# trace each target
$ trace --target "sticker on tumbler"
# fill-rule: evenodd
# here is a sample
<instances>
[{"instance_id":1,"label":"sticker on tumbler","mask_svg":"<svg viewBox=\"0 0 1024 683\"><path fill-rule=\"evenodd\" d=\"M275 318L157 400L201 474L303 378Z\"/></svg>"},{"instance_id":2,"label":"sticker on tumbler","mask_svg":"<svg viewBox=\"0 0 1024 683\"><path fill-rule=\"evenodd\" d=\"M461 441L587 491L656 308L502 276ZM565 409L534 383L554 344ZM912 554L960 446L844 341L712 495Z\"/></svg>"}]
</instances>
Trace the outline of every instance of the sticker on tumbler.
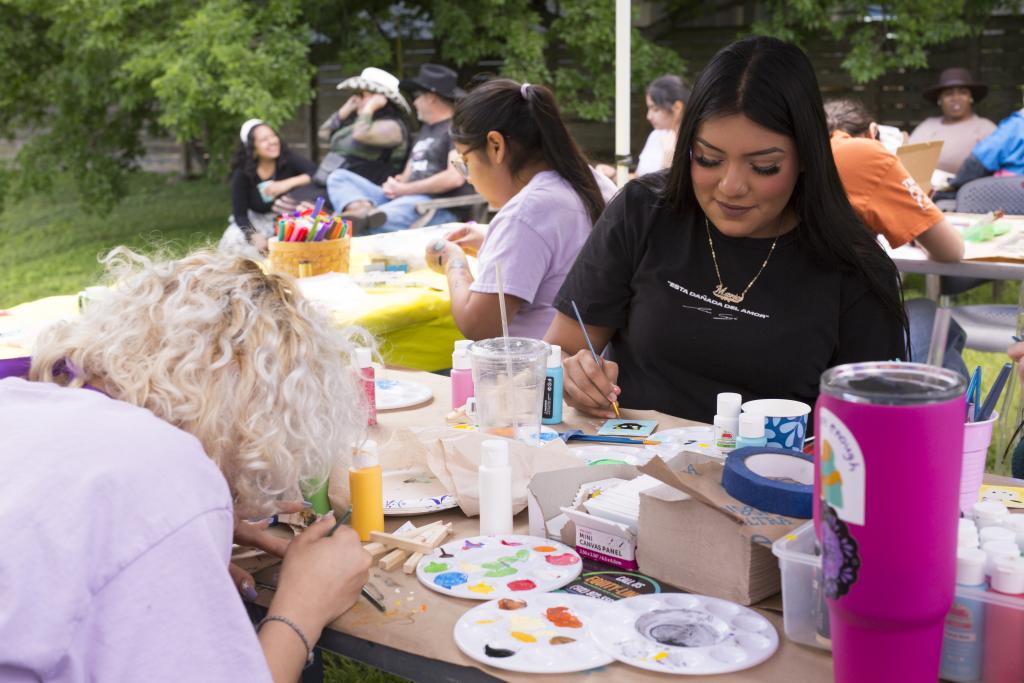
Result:
<instances>
[{"instance_id":1,"label":"sticker on tumbler","mask_svg":"<svg viewBox=\"0 0 1024 683\"><path fill-rule=\"evenodd\" d=\"M822 499L834 510L837 517L851 524L865 525L865 465L861 448L852 433L837 415L822 406L819 410L819 433L817 437L821 442L820 482Z\"/></svg>"},{"instance_id":2,"label":"sticker on tumbler","mask_svg":"<svg viewBox=\"0 0 1024 683\"><path fill-rule=\"evenodd\" d=\"M825 595L835 601L849 592L851 586L856 582L860 566L860 561L857 542L850 534L848 526L837 515L835 510L823 500L821 506L822 575Z\"/></svg>"}]
</instances>

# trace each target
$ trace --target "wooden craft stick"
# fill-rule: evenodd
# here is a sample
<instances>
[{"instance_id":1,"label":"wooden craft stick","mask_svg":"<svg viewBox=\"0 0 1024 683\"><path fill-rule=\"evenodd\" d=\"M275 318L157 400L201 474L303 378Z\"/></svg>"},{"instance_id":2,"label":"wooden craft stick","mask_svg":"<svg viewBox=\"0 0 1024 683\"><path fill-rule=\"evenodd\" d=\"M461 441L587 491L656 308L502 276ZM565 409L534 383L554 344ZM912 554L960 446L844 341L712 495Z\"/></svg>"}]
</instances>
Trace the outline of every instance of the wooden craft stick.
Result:
<instances>
[{"instance_id":1,"label":"wooden craft stick","mask_svg":"<svg viewBox=\"0 0 1024 683\"><path fill-rule=\"evenodd\" d=\"M393 533L393 535L397 537L408 538L415 538L421 535L425 532L444 524L444 521L439 520L416 528L405 531Z\"/></svg>"},{"instance_id":2,"label":"wooden craft stick","mask_svg":"<svg viewBox=\"0 0 1024 683\"><path fill-rule=\"evenodd\" d=\"M381 543L371 542L363 546L363 549L375 559L379 556L385 554L389 549Z\"/></svg>"},{"instance_id":3,"label":"wooden craft stick","mask_svg":"<svg viewBox=\"0 0 1024 683\"><path fill-rule=\"evenodd\" d=\"M401 549L408 552L420 552L426 554L431 553L434 548L432 546L406 538L380 532L373 531L370 535L371 540L385 545L392 548Z\"/></svg>"},{"instance_id":4,"label":"wooden craft stick","mask_svg":"<svg viewBox=\"0 0 1024 683\"><path fill-rule=\"evenodd\" d=\"M426 536L420 540L426 545L432 548L435 548L447 537L451 530L450 524L446 526L432 530L425 535Z\"/></svg>"},{"instance_id":5,"label":"wooden craft stick","mask_svg":"<svg viewBox=\"0 0 1024 683\"><path fill-rule=\"evenodd\" d=\"M423 553L413 553L405 562L403 566L403 572L406 574L412 574L415 570L420 561L424 555Z\"/></svg>"},{"instance_id":6,"label":"wooden craft stick","mask_svg":"<svg viewBox=\"0 0 1024 683\"><path fill-rule=\"evenodd\" d=\"M378 562L378 567L385 571L391 571L405 560L409 553L404 550L396 549L381 558Z\"/></svg>"}]
</instances>

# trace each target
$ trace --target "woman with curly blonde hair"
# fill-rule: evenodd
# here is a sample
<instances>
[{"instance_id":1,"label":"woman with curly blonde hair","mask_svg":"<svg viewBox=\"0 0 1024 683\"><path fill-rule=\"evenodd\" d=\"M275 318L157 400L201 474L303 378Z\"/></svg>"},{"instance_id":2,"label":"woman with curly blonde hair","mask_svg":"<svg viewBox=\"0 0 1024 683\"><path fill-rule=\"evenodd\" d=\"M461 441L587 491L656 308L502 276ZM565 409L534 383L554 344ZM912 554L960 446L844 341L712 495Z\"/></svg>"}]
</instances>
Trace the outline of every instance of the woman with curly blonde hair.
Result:
<instances>
[{"instance_id":1,"label":"woman with curly blonde hair","mask_svg":"<svg viewBox=\"0 0 1024 683\"><path fill-rule=\"evenodd\" d=\"M352 606L365 580L370 560L353 532L342 527L330 537L331 518L316 523L288 546L279 586L257 639L233 590L227 569L234 515L250 516L271 510L279 498L296 496L298 481L322 481L363 437L367 410L351 361L356 340L366 343L365 332L339 330L298 293L291 278L263 273L255 263L200 251L177 261L153 261L121 248L105 259L117 282L109 296L91 305L79 320L54 325L39 336L28 379L0 379L0 467L9 474L0 480L0 532L11 542L0 560L0 572L17 584L19 599L0 618L0 635L10 647L0 661L0 670L24 671L28 677L122 679L139 670L191 680L294 680L324 626ZM62 512L24 526L16 511L30 509L48 498Z\"/></svg>"}]
</instances>

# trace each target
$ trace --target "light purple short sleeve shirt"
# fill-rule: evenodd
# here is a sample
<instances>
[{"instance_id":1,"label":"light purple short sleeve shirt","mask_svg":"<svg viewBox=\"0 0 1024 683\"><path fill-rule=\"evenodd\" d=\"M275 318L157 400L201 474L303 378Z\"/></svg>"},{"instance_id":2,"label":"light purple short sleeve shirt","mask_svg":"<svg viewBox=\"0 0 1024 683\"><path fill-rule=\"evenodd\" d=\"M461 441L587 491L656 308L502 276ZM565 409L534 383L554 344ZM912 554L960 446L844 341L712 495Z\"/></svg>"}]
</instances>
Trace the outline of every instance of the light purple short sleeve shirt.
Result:
<instances>
[{"instance_id":1,"label":"light purple short sleeve shirt","mask_svg":"<svg viewBox=\"0 0 1024 683\"><path fill-rule=\"evenodd\" d=\"M494 265L500 262L505 293L522 299L525 303L509 323L509 333L514 336L543 338L555 314L552 304L561 285L591 231L592 223L582 201L570 184L554 171L543 171L535 175L524 188L499 210L489 225L484 242L478 254L478 272L470 291L485 293L498 293ZM617 188L605 178L594 173L606 202Z\"/></svg>"},{"instance_id":2,"label":"light purple short sleeve shirt","mask_svg":"<svg viewBox=\"0 0 1024 683\"><path fill-rule=\"evenodd\" d=\"M231 498L225 480L196 439L144 410L97 392L11 378L0 380L0 504L0 537L4 542L0 568L0 681L270 681L269 671L253 629L227 571L233 526Z\"/></svg>"}]
</instances>

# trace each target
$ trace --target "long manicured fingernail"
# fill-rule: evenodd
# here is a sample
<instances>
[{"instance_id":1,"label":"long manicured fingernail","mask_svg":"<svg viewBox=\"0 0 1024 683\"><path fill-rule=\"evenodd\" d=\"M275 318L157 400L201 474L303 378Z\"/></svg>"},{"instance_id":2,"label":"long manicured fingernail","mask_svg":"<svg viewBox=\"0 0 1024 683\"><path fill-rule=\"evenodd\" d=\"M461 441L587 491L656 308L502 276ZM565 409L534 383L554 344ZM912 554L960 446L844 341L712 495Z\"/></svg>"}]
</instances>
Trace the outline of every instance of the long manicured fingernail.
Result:
<instances>
[{"instance_id":1,"label":"long manicured fingernail","mask_svg":"<svg viewBox=\"0 0 1024 683\"><path fill-rule=\"evenodd\" d=\"M432 246L433 251L438 252L442 251L445 247L445 240L436 240Z\"/></svg>"},{"instance_id":2,"label":"long manicured fingernail","mask_svg":"<svg viewBox=\"0 0 1024 683\"><path fill-rule=\"evenodd\" d=\"M617 396L615 392L611 392L607 397L610 402L614 402L617 400Z\"/></svg>"},{"instance_id":3,"label":"long manicured fingernail","mask_svg":"<svg viewBox=\"0 0 1024 683\"><path fill-rule=\"evenodd\" d=\"M248 599L253 601L257 599L258 595L256 589L247 581L243 581L241 585L241 591L244 597Z\"/></svg>"},{"instance_id":4,"label":"long manicured fingernail","mask_svg":"<svg viewBox=\"0 0 1024 683\"><path fill-rule=\"evenodd\" d=\"M309 509L307 508L312 508L313 506L312 502L303 500L303 507Z\"/></svg>"}]
</instances>

